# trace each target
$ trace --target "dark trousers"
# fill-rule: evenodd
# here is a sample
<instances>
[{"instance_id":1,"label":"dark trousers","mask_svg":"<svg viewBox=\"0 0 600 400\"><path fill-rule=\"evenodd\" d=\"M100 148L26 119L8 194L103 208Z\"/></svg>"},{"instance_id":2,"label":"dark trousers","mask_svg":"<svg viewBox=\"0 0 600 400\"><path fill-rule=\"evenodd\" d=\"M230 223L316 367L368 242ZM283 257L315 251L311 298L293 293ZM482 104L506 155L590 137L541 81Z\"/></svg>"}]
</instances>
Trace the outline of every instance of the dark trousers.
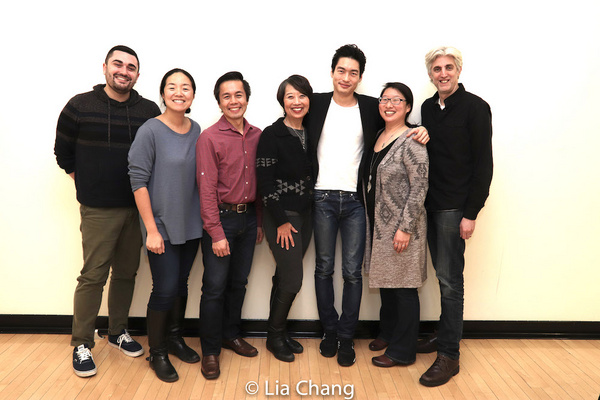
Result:
<instances>
[{"instance_id":1,"label":"dark trousers","mask_svg":"<svg viewBox=\"0 0 600 400\"><path fill-rule=\"evenodd\" d=\"M313 223L311 210L301 213L285 211L292 226L299 232L292 233L295 244L295 246L288 249L283 248L277 242L277 227L275 222L267 210L263 215L263 226L265 235L272 253L276 262L275 280L277 280L280 289L288 293L297 294L301 288L303 277L303 258L309 245L312 234L312 227Z\"/></svg>"},{"instance_id":2,"label":"dark trousers","mask_svg":"<svg viewBox=\"0 0 600 400\"><path fill-rule=\"evenodd\" d=\"M148 308L158 311L166 311L171 310L175 297L187 297L188 293L188 278L199 247L200 239L194 239L179 245L173 245L168 241L164 241L165 251L163 254L156 254L148 251L148 258L152 276L153 286L148 304Z\"/></svg>"},{"instance_id":3,"label":"dark trousers","mask_svg":"<svg viewBox=\"0 0 600 400\"><path fill-rule=\"evenodd\" d=\"M234 211L221 211L221 223L230 247L230 255L223 257L217 257L212 250L212 238L205 230L201 242L204 267L202 293L200 305L200 332L202 351L204 355L220 355L222 339L233 339L241 336L241 312L252 262L257 235L257 221L254 209L250 209L245 213L238 213Z\"/></svg>"},{"instance_id":4,"label":"dark trousers","mask_svg":"<svg viewBox=\"0 0 600 400\"><path fill-rule=\"evenodd\" d=\"M380 312L380 322L381 332L380 337L389 342L388 346L385 353L389 358L395 361L407 364L414 362L416 358L417 344L419 328L420 314L420 305L417 288L393 288L389 289L381 288L380 293L382 306Z\"/></svg>"},{"instance_id":5,"label":"dark trousers","mask_svg":"<svg viewBox=\"0 0 600 400\"><path fill-rule=\"evenodd\" d=\"M444 355L453 359L459 359L459 344L462 337L463 327L464 292L464 260L465 242L460 236L460 223L464 214L459 210L428 212L428 243L432 259L432 263L439 281L441 298L441 312L438 330L438 354Z\"/></svg>"}]
</instances>

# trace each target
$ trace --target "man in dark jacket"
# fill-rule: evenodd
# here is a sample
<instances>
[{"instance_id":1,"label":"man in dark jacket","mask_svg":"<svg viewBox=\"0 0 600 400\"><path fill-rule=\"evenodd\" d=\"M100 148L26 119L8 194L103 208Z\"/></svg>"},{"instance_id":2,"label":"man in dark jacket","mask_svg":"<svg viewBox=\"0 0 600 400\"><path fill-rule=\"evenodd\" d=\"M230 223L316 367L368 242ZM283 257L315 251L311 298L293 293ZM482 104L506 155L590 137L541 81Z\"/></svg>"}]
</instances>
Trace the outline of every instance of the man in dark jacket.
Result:
<instances>
[{"instance_id":1,"label":"man in dark jacket","mask_svg":"<svg viewBox=\"0 0 600 400\"><path fill-rule=\"evenodd\" d=\"M332 59L331 70L333 93L315 93L311 99L310 110L307 119L309 153L315 173L315 189L314 230L316 259L315 286L319 316L325 334L319 348L323 357L333 357L337 354L338 365L349 366L355 363L355 355L353 339L358 320L362 293L362 266L365 246L366 230L365 212L361 197L361 183L359 178L364 167L364 149L374 146L378 131L385 126L379 112L378 99L355 92L362 78L366 63L366 56L356 45L350 44L337 49ZM333 277L335 261L335 252L338 230L342 240L342 274L344 281L341 317L334 307ZM414 137L424 143L430 138L422 127Z\"/></svg>"},{"instance_id":2,"label":"man in dark jacket","mask_svg":"<svg viewBox=\"0 0 600 400\"><path fill-rule=\"evenodd\" d=\"M145 121L161 113L156 104L141 97L133 88L139 75L139 62L136 53L127 46L115 46L108 52L103 67L107 85L96 85L91 92L76 95L69 101L59 116L56 133L55 152L58 165L74 179L78 200L80 204L81 226L84 262L75 291L71 346L73 346L73 366L75 374L81 377L94 376L97 371L90 349L94 347L94 335L95 323L101 303L103 288L112 269L108 303L109 313L109 344L119 349L129 356L136 357L144 353L142 346L131 338L127 331L127 323L140 256L140 249L142 242L139 219L128 177L128 151L138 129Z\"/></svg>"},{"instance_id":3,"label":"man in dark jacket","mask_svg":"<svg viewBox=\"0 0 600 400\"><path fill-rule=\"evenodd\" d=\"M492 177L492 128L490 107L484 100L466 91L458 81L462 68L462 55L457 49L450 47L442 47L431 50L426 56L426 66L431 82L437 87L437 93L423 103L421 111L423 124L429 131L431 139L428 149L430 166L429 173L429 189L425 204L428 215L428 242L434 267L440 284L441 300L441 315L437 333L419 342L418 352L432 352L437 350L437 359L420 379L420 383L426 386L437 386L445 383L459 372L459 343L462 338L464 298L464 258L465 242L474 232L476 219L488 196Z\"/></svg>"}]
</instances>

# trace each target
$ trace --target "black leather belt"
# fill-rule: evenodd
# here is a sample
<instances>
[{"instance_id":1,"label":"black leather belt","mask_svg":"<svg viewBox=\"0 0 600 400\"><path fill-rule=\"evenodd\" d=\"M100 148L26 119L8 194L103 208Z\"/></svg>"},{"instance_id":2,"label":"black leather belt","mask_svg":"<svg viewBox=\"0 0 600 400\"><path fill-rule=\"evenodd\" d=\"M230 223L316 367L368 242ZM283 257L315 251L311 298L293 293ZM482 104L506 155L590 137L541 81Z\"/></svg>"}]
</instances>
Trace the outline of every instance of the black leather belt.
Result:
<instances>
[{"instance_id":1,"label":"black leather belt","mask_svg":"<svg viewBox=\"0 0 600 400\"><path fill-rule=\"evenodd\" d=\"M245 203L237 204L222 203L218 206L220 210L234 211L238 213L246 213L248 210L249 206L250 205Z\"/></svg>"}]
</instances>

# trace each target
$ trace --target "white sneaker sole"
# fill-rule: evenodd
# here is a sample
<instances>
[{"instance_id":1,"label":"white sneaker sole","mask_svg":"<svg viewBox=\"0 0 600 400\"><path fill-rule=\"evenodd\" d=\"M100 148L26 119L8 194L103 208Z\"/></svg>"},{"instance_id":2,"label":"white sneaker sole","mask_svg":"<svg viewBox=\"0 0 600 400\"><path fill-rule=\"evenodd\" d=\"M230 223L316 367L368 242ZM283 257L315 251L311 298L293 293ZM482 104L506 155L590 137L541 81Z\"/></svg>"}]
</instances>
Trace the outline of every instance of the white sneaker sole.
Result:
<instances>
[{"instance_id":1,"label":"white sneaker sole","mask_svg":"<svg viewBox=\"0 0 600 400\"><path fill-rule=\"evenodd\" d=\"M79 377L84 377L82 378L93 376L97 374L97 369L95 369L87 371L79 371L74 368L73 368L75 375L77 375Z\"/></svg>"},{"instance_id":2,"label":"white sneaker sole","mask_svg":"<svg viewBox=\"0 0 600 400\"><path fill-rule=\"evenodd\" d=\"M108 344L113 347L119 349L126 355L130 357L138 357L144 354L144 350L143 348L136 352L133 352L125 350L122 346L121 348L118 344L115 344L109 341Z\"/></svg>"}]
</instances>

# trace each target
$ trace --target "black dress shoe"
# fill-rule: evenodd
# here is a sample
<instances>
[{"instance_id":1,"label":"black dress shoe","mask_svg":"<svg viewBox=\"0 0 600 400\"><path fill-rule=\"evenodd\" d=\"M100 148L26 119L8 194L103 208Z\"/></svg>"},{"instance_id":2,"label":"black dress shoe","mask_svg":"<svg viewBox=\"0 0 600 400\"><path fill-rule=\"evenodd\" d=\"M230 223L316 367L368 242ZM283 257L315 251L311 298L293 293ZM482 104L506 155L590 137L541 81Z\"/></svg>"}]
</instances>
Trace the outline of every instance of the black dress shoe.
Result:
<instances>
[{"instance_id":1,"label":"black dress shoe","mask_svg":"<svg viewBox=\"0 0 600 400\"><path fill-rule=\"evenodd\" d=\"M415 361L407 363L394 361L384 354L381 355L376 357L372 358L372 364L378 367L387 368L399 365L401 366L405 366L412 365Z\"/></svg>"},{"instance_id":2,"label":"black dress shoe","mask_svg":"<svg viewBox=\"0 0 600 400\"><path fill-rule=\"evenodd\" d=\"M379 338L375 339L369 343L369 349L372 351L380 351L386 348L389 344L389 343Z\"/></svg>"},{"instance_id":3,"label":"black dress shoe","mask_svg":"<svg viewBox=\"0 0 600 400\"><path fill-rule=\"evenodd\" d=\"M222 340L222 347L224 348L233 350L236 353L242 356L249 357L253 357L258 355L258 351L255 347L251 345L242 338L237 338L230 340Z\"/></svg>"},{"instance_id":4,"label":"black dress shoe","mask_svg":"<svg viewBox=\"0 0 600 400\"><path fill-rule=\"evenodd\" d=\"M443 355L438 355L438 356L432 365L421 377L419 381L422 385L429 387L433 387L442 385L446 383L454 376L459 373L459 360L454 360Z\"/></svg>"},{"instance_id":5,"label":"black dress shoe","mask_svg":"<svg viewBox=\"0 0 600 400\"><path fill-rule=\"evenodd\" d=\"M417 353L432 353L438 350L438 339L437 332L435 332L423 339L419 339L417 343Z\"/></svg>"},{"instance_id":6,"label":"black dress shoe","mask_svg":"<svg viewBox=\"0 0 600 400\"><path fill-rule=\"evenodd\" d=\"M220 373L219 360L218 355L209 355L203 357L201 365L201 372L204 377L209 380L216 379L219 377Z\"/></svg>"}]
</instances>

